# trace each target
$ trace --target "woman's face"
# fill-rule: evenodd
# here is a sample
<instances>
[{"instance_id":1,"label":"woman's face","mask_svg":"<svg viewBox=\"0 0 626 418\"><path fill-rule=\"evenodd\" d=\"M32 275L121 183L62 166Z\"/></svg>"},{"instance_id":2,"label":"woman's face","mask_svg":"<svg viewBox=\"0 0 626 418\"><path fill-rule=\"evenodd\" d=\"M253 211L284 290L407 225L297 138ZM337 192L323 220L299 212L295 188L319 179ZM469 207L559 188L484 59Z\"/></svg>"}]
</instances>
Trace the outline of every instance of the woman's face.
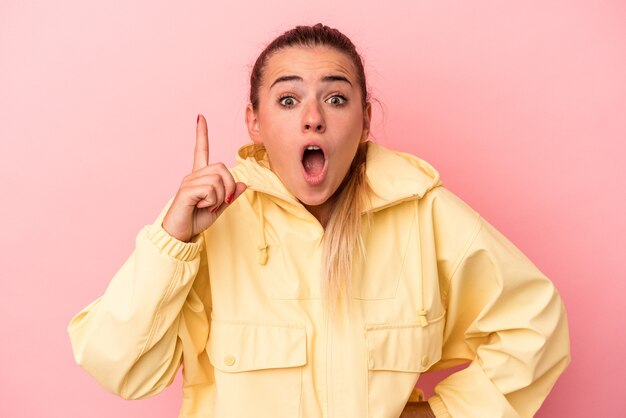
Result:
<instances>
[{"instance_id":1,"label":"woman's face","mask_svg":"<svg viewBox=\"0 0 626 418\"><path fill-rule=\"evenodd\" d=\"M246 122L253 142L263 144L267 151L271 167L289 191L308 207L320 206L327 202L339 187L346 175L360 143L368 138L371 113L369 102L364 110L362 103L362 94L354 66L349 56L330 48L321 46L312 48L302 47L291 47L280 50L270 57L265 67L259 92L259 104L255 112L249 104L246 113Z\"/></svg>"}]
</instances>

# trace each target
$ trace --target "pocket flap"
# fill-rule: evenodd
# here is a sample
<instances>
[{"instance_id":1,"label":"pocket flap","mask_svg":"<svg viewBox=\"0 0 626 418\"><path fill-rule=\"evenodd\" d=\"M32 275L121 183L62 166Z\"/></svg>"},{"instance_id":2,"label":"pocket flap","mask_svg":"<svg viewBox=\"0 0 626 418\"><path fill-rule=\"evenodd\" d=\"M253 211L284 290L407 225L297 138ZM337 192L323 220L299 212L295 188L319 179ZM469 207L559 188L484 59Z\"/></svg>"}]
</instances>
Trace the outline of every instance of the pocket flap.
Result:
<instances>
[{"instance_id":1,"label":"pocket flap","mask_svg":"<svg viewBox=\"0 0 626 418\"><path fill-rule=\"evenodd\" d=\"M424 372L441 358L444 321L442 316L437 319L430 321L426 326L422 326L418 323L391 324L369 325L367 329L368 370L384 370L410 372Z\"/></svg>"},{"instance_id":2,"label":"pocket flap","mask_svg":"<svg viewBox=\"0 0 626 418\"><path fill-rule=\"evenodd\" d=\"M304 326L294 325L272 325L238 322L231 322L212 319L207 351L211 362L215 368L225 372L240 372L264 369L293 367L306 365L306 331Z\"/></svg>"}]
</instances>

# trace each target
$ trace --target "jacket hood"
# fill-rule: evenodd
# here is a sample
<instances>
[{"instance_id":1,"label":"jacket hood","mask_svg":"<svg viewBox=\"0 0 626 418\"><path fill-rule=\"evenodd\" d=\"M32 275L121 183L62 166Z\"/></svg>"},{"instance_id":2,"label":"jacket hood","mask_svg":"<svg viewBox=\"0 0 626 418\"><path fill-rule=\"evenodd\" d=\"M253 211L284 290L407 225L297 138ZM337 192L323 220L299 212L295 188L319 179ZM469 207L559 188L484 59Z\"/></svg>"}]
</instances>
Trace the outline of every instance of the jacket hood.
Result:
<instances>
[{"instance_id":1,"label":"jacket hood","mask_svg":"<svg viewBox=\"0 0 626 418\"><path fill-rule=\"evenodd\" d=\"M376 211L406 200L420 198L429 190L441 184L438 172L428 163L410 154L387 149L381 145L369 141L367 151L366 174L372 193L363 212ZM238 165L231 170L237 180L246 183L251 190L267 194L288 202L298 204L298 200L285 187L276 174L271 171L267 154L265 148L258 144L249 144L240 148L237 155Z\"/></svg>"}]
</instances>

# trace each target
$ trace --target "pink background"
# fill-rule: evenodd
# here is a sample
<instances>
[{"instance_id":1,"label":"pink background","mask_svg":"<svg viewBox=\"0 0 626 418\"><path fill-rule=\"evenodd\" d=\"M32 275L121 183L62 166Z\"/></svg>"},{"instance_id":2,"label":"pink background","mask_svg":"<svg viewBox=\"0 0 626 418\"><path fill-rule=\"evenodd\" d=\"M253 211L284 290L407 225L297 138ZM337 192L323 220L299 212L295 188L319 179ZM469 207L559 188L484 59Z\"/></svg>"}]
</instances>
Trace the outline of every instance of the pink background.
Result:
<instances>
[{"instance_id":1,"label":"pink background","mask_svg":"<svg viewBox=\"0 0 626 418\"><path fill-rule=\"evenodd\" d=\"M622 1L406 1L395 6L379 1L259 2L229 5L225 2L122 1L90 2L74 0L61 2L2 0L0 7L0 185L1 202L0 345L0 417L175 417L180 401L180 379L158 397L138 402L123 401L104 391L74 363L65 327L74 313L103 292L110 278L132 250L136 231L151 222L191 168L196 113L207 115L213 160L232 164L235 150L247 140L243 122L249 68L265 43L292 25L321 21L339 28L352 38L364 56L375 105L374 136L379 143L419 155L440 170L444 183L516 243L558 286L569 313L573 361L537 416L544 417L626 416L625 277L626 198L623 161L626 155L626 4ZM440 375L423 379L429 387Z\"/></svg>"}]
</instances>

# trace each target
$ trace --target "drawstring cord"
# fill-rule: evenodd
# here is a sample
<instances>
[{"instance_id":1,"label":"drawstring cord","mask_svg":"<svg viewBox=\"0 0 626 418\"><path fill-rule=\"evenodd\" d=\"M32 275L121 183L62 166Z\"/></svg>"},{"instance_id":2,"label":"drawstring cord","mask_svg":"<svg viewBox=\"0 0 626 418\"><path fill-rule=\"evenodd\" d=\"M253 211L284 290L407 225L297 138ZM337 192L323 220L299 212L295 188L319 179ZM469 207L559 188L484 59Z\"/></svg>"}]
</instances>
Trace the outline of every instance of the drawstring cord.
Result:
<instances>
[{"instance_id":1,"label":"drawstring cord","mask_svg":"<svg viewBox=\"0 0 626 418\"><path fill-rule=\"evenodd\" d=\"M259 265L266 265L268 258L268 246L266 242L265 233L265 221L263 211L263 206L261 202L261 197L257 195L257 202L259 213L260 229L260 240L261 244L258 247L258 253L259 251L258 260Z\"/></svg>"}]
</instances>

